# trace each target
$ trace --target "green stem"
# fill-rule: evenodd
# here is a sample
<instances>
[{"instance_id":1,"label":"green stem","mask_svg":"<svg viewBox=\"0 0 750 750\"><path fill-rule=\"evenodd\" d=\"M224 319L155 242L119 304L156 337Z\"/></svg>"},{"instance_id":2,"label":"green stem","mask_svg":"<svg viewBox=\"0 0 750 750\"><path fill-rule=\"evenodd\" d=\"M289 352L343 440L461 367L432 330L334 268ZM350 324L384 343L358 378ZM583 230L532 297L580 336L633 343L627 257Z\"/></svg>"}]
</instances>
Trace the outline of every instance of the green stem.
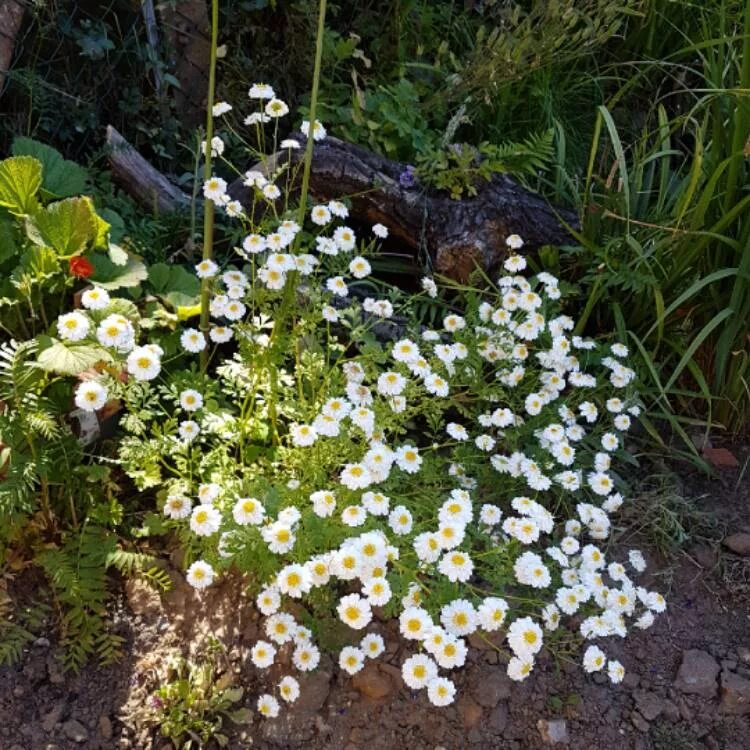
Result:
<instances>
[{"instance_id":1,"label":"green stem","mask_svg":"<svg viewBox=\"0 0 750 750\"><path fill-rule=\"evenodd\" d=\"M744 166L744 160L738 156L742 153L750 125L750 102L745 94L738 94L733 121L733 131L730 156L737 157L733 159L729 166L727 177L727 189L725 195L724 208L725 212L730 210L734 206L736 193L740 182L740 171ZM744 93L750 85L750 0L746 0L742 30L744 39L743 38L739 87Z\"/></svg>"},{"instance_id":2,"label":"green stem","mask_svg":"<svg viewBox=\"0 0 750 750\"><path fill-rule=\"evenodd\" d=\"M270 389L268 405L272 432L271 438L274 444L278 444L276 396L278 387L278 376L276 370L277 355L279 348L279 342L283 341L287 320L295 297L299 272L293 271L288 276L279 310L275 320L269 343L270 373L269 371ZM314 140L313 138L322 61L323 41L325 26L326 0L320 0L317 31L315 59L311 95L308 136L306 146L298 216L298 222L302 228L305 220ZM299 232L295 239L292 252L296 251L302 238L302 232Z\"/></svg>"},{"instance_id":3,"label":"green stem","mask_svg":"<svg viewBox=\"0 0 750 750\"><path fill-rule=\"evenodd\" d=\"M211 35L211 41L208 88L206 110L206 145L204 159L204 180L210 179L212 167L212 154L211 143L213 136L213 108L215 93L219 8L219 0L212 0ZM203 250L203 260L211 260L213 255L214 216L215 208L212 200L206 199L204 203ZM207 345L210 319L210 279L203 278L201 282L200 315L200 329L204 336ZM201 371L205 373L208 365L208 345L201 353Z\"/></svg>"}]
</instances>

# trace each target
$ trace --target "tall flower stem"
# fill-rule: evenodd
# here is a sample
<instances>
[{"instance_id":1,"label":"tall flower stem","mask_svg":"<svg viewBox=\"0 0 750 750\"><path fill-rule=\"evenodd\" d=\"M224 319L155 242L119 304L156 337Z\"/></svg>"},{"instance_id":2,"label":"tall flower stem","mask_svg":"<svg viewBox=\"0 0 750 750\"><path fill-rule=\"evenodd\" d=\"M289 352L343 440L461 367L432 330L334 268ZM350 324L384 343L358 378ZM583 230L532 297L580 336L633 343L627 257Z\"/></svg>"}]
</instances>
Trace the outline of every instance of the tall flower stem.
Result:
<instances>
[{"instance_id":1,"label":"tall flower stem","mask_svg":"<svg viewBox=\"0 0 750 750\"><path fill-rule=\"evenodd\" d=\"M215 86L218 34L219 12L219 0L212 0L211 27L211 39L209 71L206 111L206 124L204 164L204 181L210 179L212 172L212 152L211 143L213 136L213 107L215 95ZM208 366L209 354L208 350L210 313L210 279L204 278L201 282L200 309L200 329L205 339L206 345L201 354L201 371L205 372ZM214 218L215 205L211 199L204 199L203 247L202 260L211 260L213 256Z\"/></svg>"},{"instance_id":2,"label":"tall flower stem","mask_svg":"<svg viewBox=\"0 0 750 750\"><path fill-rule=\"evenodd\" d=\"M273 442L278 443L276 397L278 386L278 375L276 367L280 345L283 341L288 318L292 309L296 293L299 272L293 271L288 276L279 310L275 320L269 344L269 355L270 369L269 373L270 389L268 406ZM305 152L298 216L298 223L302 228L305 220L314 141L314 134L322 59L326 11L326 0L320 0L317 29L315 57L310 105L308 134ZM296 251L301 239L301 231L297 236L293 247Z\"/></svg>"}]
</instances>

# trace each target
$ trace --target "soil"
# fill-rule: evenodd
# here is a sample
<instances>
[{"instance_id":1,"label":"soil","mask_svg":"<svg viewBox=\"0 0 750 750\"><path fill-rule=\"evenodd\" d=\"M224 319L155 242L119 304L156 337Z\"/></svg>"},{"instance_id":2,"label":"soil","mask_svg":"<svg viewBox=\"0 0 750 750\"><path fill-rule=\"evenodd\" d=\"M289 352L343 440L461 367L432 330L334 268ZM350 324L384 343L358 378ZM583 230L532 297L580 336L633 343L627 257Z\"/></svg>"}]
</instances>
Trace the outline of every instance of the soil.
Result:
<instances>
[{"instance_id":1,"label":"soil","mask_svg":"<svg viewBox=\"0 0 750 750\"><path fill-rule=\"evenodd\" d=\"M416 750L455 750L468 747L519 750L557 746L584 750L616 747L620 750L748 750L750 746L750 549L743 555L729 550L721 542L732 534L750 532L750 449L734 449L740 467L718 469L713 479L684 475L683 489L697 510L710 513L712 531L668 558L660 557L645 537L635 540L648 557L654 580L648 583L667 594L668 608L651 629L603 644L629 670L623 683L613 687L603 675L585 675L577 664L543 655L530 678L521 684L509 681L497 650L473 648L468 666L454 674L458 689L456 704L443 710L429 706L424 691L415 695L399 679L404 645L391 635L387 653L352 680L325 658L318 670L303 680L300 700L275 720L262 720L255 712L251 725L226 727L230 748L333 750L387 750L404 747ZM176 572L174 587L163 599L138 581L124 584L111 614L114 628L126 637L127 656L107 669L91 663L77 676L62 673L51 634L39 638L16 667L0 669L0 750L68 750L74 748L160 750L172 745L142 723L142 715L170 654L198 651L210 635L226 644L226 669L251 697L264 687L247 654L257 635L258 617L237 580L228 579L199 597ZM626 544L634 546L631 532Z\"/></svg>"}]
</instances>

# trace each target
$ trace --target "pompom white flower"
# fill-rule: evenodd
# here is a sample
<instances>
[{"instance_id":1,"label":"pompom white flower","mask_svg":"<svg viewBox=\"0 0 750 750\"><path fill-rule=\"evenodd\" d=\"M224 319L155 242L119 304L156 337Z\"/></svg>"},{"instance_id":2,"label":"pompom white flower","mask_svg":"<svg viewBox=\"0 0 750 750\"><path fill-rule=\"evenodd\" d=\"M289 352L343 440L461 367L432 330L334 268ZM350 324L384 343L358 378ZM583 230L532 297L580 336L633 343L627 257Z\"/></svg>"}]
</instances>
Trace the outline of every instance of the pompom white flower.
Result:
<instances>
[{"instance_id":1,"label":"pompom white flower","mask_svg":"<svg viewBox=\"0 0 750 750\"><path fill-rule=\"evenodd\" d=\"M272 99L275 95L274 89L270 85L263 83L254 83L250 88L248 94L249 98L263 100L268 99Z\"/></svg>"},{"instance_id":2,"label":"pompom white flower","mask_svg":"<svg viewBox=\"0 0 750 750\"><path fill-rule=\"evenodd\" d=\"M276 718L279 714L280 710L280 706L276 698L269 694L263 694L259 696L257 703L257 708L259 713L266 718Z\"/></svg>"},{"instance_id":3,"label":"pompom white flower","mask_svg":"<svg viewBox=\"0 0 750 750\"><path fill-rule=\"evenodd\" d=\"M297 564L291 564L286 566L277 574L276 583L280 592L294 598L299 598L304 594L310 591L312 584L312 578L308 570L305 566Z\"/></svg>"},{"instance_id":4,"label":"pompom white flower","mask_svg":"<svg viewBox=\"0 0 750 750\"><path fill-rule=\"evenodd\" d=\"M590 673L604 669L607 662L606 654L601 649L594 645L590 645L585 651L583 657L583 666L586 672Z\"/></svg>"},{"instance_id":5,"label":"pompom white flower","mask_svg":"<svg viewBox=\"0 0 750 750\"><path fill-rule=\"evenodd\" d=\"M355 279L362 279L370 275L372 269L368 261L362 257L358 256L353 258L349 265L349 271Z\"/></svg>"},{"instance_id":6,"label":"pompom white flower","mask_svg":"<svg viewBox=\"0 0 750 750\"><path fill-rule=\"evenodd\" d=\"M310 644L303 644L297 646L292 656L292 661L295 667L301 671L310 671L316 668L320 661L320 652L318 648Z\"/></svg>"},{"instance_id":7,"label":"pompom white flower","mask_svg":"<svg viewBox=\"0 0 750 750\"><path fill-rule=\"evenodd\" d=\"M102 408L108 400L108 393L106 388L98 382L89 380L82 383L77 387L75 397L75 404L78 408L88 412L93 412Z\"/></svg>"},{"instance_id":8,"label":"pompom white flower","mask_svg":"<svg viewBox=\"0 0 750 750\"><path fill-rule=\"evenodd\" d=\"M160 357L147 347L137 347L131 351L126 361L127 370L137 381L148 381L152 380L158 376L161 370L161 364Z\"/></svg>"},{"instance_id":9,"label":"pompom white flower","mask_svg":"<svg viewBox=\"0 0 750 750\"><path fill-rule=\"evenodd\" d=\"M346 646L341 651L339 657L339 665L343 670L352 675L360 671L364 664L364 654L361 649L350 646Z\"/></svg>"},{"instance_id":10,"label":"pompom white flower","mask_svg":"<svg viewBox=\"0 0 750 750\"><path fill-rule=\"evenodd\" d=\"M372 226L372 230L373 234L379 238L383 239L387 238L388 234L388 229L382 223L377 223Z\"/></svg>"},{"instance_id":11,"label":"pompom white flower","mask_svg":"<svg viewBox=\"0 0 750 750\"><path fill-rule=\"evenodd\" d=\"M369 633L361 640L360 647L361 650L367 658L376 658L382 654L385 649L385 644L381 635L374 633Z\"/></svg>"},{"instance_id":12,"label":"pompom white flower","mask_svg":"<svg viewBox=\"0 0 750 750\"><path fill-rule=\"evenodd\" d=\"M450 705L454 700L456 689L454 683L446 677L434 677L427 685L428 698L433 705L440 707Z\"/></svg>"},{"instance_id":13,"label":"pompom white flower","mask_svg":"<svg viewBox=\"0 0 750 750\"><path fill-rule=\"evenodd\" d=\"M508 610L508 605L505 600L497 597L486 597L477 609L477 616L479 627L488 632L496 631L503 626Z\"/></svg>"},{"instance_id":14,"label":"pompom white flower","mask_svg":"<svg viewBox=\"0 0 750 750\"><path fill-rule=\"evenodd\" d=\"M312 135L314 141L321 141L326 137L327 133L325 128L321 122L316 119L313 126ZM303 120L300 130L306 137L309 135L310 123L308 120Z\"/></svg>"},{"instance_id":15,"label":"pompom white flower","mask_svg":"<svg viewBox=\"0 0 750 750\"><path fill-rule=\"evenodd\" d=\"M406 659L402 666L402 676L404 681L407 686L413 689L421 689L437 677L437 665L429 656L422 654L416 654Z\"/></svg>"},{"instance_id":16,"label":"pompom white flower","mask_svg":"<svg viewBox=\"0 0 750 750\"><path fill-rule=\"evenodd\" d=\"M81 303L84 308L91 310L102 310L108 307L110 303L110 297L107 291L98 287L94 287L85 291L84 291L81 297Z\"/></svg>"},{"instance_id":17,"label":"pompom white flower","mask_svg":"<svg viewBox=\"0 0 750 750\"><path fill-rule=\"evenodd\" d=\"M279 682L279 693L283 700L284 700L288 703L292 703L296 701L300 694L300 688L299 683L293 676L286 676Z\"/></svg>"},{"instance_id":18,"label":"pompom white flower","mask_svg":"<svg viewBox=\"0 0 750 750\"><path fill-rule=\"evenodd\" d=\"M300 424L291 426L290 435L294 446L303 447L311 446L317 440L317 434L315 428L310 425Z\"/></svg>"},{"instance_id":19,"label":"pompom white flower","mask_svg":"<svg viewBox=\"0 0 750 750\"><path fill-rule=\"evenodd\" d=\"M524 617L516 620L509 626L507 636L508 644L515 655L522 659L528 659L532 657L541 649L543 642L543 633L541 628L529 617Z\"/></svg>"},{"instance_id":20,"label":"pompom white flower","mask_svg":"<svg viewBox=\"0 0 750 750\"><path fill-rule=\"evenodd\" d=\"M220 529L221 523L221 514L213 505L207 504L202 504L197 506L193 509L190 521L190 528L197 536L209 536L215 533Z\"/></svg>"},{"instance_id":21,"label":"pompom white flower","mask_svg":"<svg viewBox=\"0 0 750 750\"><path fill-rule=\"evenodd\" d=\"M400 632L406 639L413 640L423 640L433 626L433 623L428 612L421 607L414 606L405 608L399 618Z\"/></svg>"},{"instance_id":22,"label":"pompom white flower","mask_svg":"<svg viewBox=\"0 0 750 750\"><path fill-rule=\"evenodd\" d=\"M289 107L284 101L277 98L273 98L268 101L264 109L265 113L272 118L280 118L289 113Z\"/></svg>"},{"instance_id":23,"label":"pompom white flower","mask_svg":"<svg viewBox=\"0 0 750 750\"><path fill-rule=\"evenodd\" d=\"M212 114L214 117L218 117L232 110L232 106L225 101L221 101L215 103L212 107Z\"/></svg>"},{"instance_id":24,"label":"pompom white flower","mask_svg":"<svg viewBox=\"0 0 750 750\"><path fill-rule=\"evenodd\" d=\"M186 443L192 442L200 433L200 427L198 423L193 420L182 420L178 426L178 433L181 439Z\"/></svg>"},{"instance_id":25,"label":"pompom white flower","mask_svg":"<svg viewBox=\"0 0 750 750\"><path fill-rule=\"evenodd\" d=\"M437 297L438 290L434 280L428 277L424 277L421 281L421 286L423 290L427 293L429 297L433 298Z\"/></svg>"},{"instance_id":26,"label":"pompom white flower","mask_svg":"<svg viewBox=\"0 0 750 750\"><path fill-rule=\"evenodd\" d=\"M57 323L57 331L61 339L74 342L80 341L86 337L90 330L90 322L88 318L85 314L78 312L72 312L59 316Z\"/></svg>"},{"instance_id":27,"label":"pompom white flower","mask_svg":"<svg viewBox=\"0 0 750 750\"><path fill-rule=\"evenodd\" d=\"M533 668L533 659L515 656L510 659L507 668L507 673L510 678L515 681L522 681L527 678Z\"/></svg>"},{"instance_id":28,"label":"pompom white flower","mask_svg":"<svg viewBox=\"0 0 750 750\"><path fill-rule=\"evenodd\" d=\"M446 553L441 560L438 567L441 573L447 577L452 582L465 582L470 579L473 571L473 563L468 554L460 551L452 551Z\"/></svg>"},{"instance_id":29,"label":"pompom white flower","mask_svg":"<svg viewBox=\"0 0 750 750\"><path fill-rule=\"evenodd\" d=\"M215 158L223 154L225 147L223 140L218 135L211 138L211 156ZM207 153L207 145L205 141L201 141L201 151L205 156Z\"/></svg>"},{"instance_id":30,"label":"pompom white flower","mask_svg":"<svg viewBox=\"0 0 750 750\"><path fill-rule=\"evenodd\" d=\"M406 535L411 532L413 524L413 518L411 512L405 507L400 505L393 508L388 517L389 526L396 535Z\"/></svg>"},{"instance_id":31,"label":"pompom white flower","mask_svg":"<svg viewBox=\"0 0 750 750\"><path fill-rule=\"evenodd\" d=\"M354 232L350 227L342 226L335 229L333 238L339 250L343 252L349 252L354 249L356 242L356 236Z\"/></svg>"},{"instance_id":32,"label":"pompom white flower","mask_svg":"<svg viewBox=\"0 0 750 750\"><path fill-rule=\"evenodd\" d=\"M316 205L311 209L310 214L311 221L315 224L323 227L331 221L331 212L328 206L324 205Z\"/></svg>"},{"instance_id":33,"label":"pompom white flower","mask_svg":"<svg viewBox=\"0 0 750 750\"><path fill-rule=\"evenodd\" d=\"M180 337L181 346L188 352L193 353L197 353L203 351L206 347L206 341L202 332L194 328L188 328L183 331Z\"/></svg>"},{"instance_id":34,"label":"pompom white flower","mask_svg":"<svg viewBox=\"0 0 750 750\"><path fill-rule=\"evenodd\" d=\"M186 573L186 579L190 585L197 589L203 589L211 585L214 579L215 575L213 568L207 563L201 560L197 560L189 567Z\"/></svg>"},{"instance_id":35,"label":"pompom white flower","mask_svg":"<svg viewBox=\"0 0 750 750\"><path fill-rule=\"evenodd\" d=\"M216 203L221 203L227 191L227 182L221 178L216 176L212 176L203 184L203 194L205 198Z\"/></svg>"},{"instance_id":36,"label":"pompom white flower","mask_svg":"<svg viewBox=\"0 0 750 750\"><path fill-rule=\"evenodd\" d=\"M615 684L621 683L625 675L625 670L622 664L618 661L614 660L609 660L607 667L608 675L612 683Z\"/></svg>"},{"instance_id":37,"label":"pompom white flower","mask_svg":"<svg viewBox=\"0 0 750 750\"><path fill-rule=\"evenodd\" d=\"M274 662L276 652L276 648L269 642L262 640L258 640L251 650L251 660L256 667L263 669L270 667Z\"/></svg>"},{"instance_id":38,"label":"pompom white flower","mask_svg":"<svg viewBox=\"0 0 750 750\"><path fill-rule=\"evenodd\" d=\"M457 599L445 605L441 610L440 616L441 622L446 631L456 636L463 636L471 634L476 630L477 624L477 614L473 606L469 601L461 599Z\"/></svg>"},{"instance_id":39,"label":"pompom white flower","mask_svg":"<svg viewBox=\"0 0 750 750\"><path fill-rule=\"evenodd\" d=\"M361 597L357 594L351 594L341 598L337 610L339 617L343 623L354 629L358 630L367 626L372 619L372 613L369 601Z\"/></svg>"},{"instance_id":40,"label":"pompom white flower","mask_svg":"<svg viewBox=\"0 0 750 750\"><path fill-rule=\"evenodd\" d=\"M256 599L256 603L260 612L264 615L269 616L278 612L281 602L279 593L274 587L269 587L260 592Z\"/></svg>"},{"instance_id":41,"label":"pompom white flower","mask_svg":"<svg viewBox=\"0 0 750 750\"><path fill-rule=\"evenodd\" d=\"M180 405L185 411L194 412L200 410L203 406L203 397L199 392L193 389L186 389L180 393L179 399L180 401Z\"/></svg>"},{"instance_id":42,"label":"pompom white flower","mask_svg":"<svg viewBox=\"0 0 750 750\"><path fill-rule=\"evenodd\" d=\"M190 515L192 504L190 499L181 494L169 494L166 499L163 510L164 514L173 520L178 520L186 518Z\"/></svg>"}]
</instances>

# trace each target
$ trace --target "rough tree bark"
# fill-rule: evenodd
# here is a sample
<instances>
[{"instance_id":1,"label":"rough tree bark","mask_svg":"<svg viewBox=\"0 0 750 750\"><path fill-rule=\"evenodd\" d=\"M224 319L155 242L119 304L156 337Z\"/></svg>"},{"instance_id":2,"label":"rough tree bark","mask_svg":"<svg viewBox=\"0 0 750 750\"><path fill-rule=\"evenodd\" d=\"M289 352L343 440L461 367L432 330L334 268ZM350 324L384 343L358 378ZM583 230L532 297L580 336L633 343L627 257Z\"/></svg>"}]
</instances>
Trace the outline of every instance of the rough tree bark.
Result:
<instances>
[{"instance_id":1,"label":"rough tree bark","mask_svg":"<svg viewBox=\"0 0 750 750\"><path fill-rule=\"evenodd\" d=\"M520 234L528 251L546 244L561 244L571 239L564 224L577 228L577 216L567 209L553 208L541 197L527 190L507 176L499 175L479 186L477 196L458 201L440 193L424 191L418 185L406 187L398 180L407 165L389 160L350 143L329 137L315 145L310 181L311 192L319 202L352 195L352 220L373 223L382 223L403 246L417 252L421 247L426 249L437 272L463 282L478 266L486 271L494 270L509 253L505 241L510 234ZM189 205L191 199L147 162L110 126L107 130L107 141L111 148L109 159L114 178L131 195L150 210L155 206L162 211L174 211ZM296 166L303 157L303 149L275 153L266 162L266 171L279 170L290 158ZM230 195L249 206L251 195L240 179L229 186ZM303 144L305 136L293 134ZM262 164L252 168L262 170Z\"/></svg>"},{"instance_id":2,"label":"rough tree bark","mask_svg":"<svg viewBox=\"0 0 750 750\"><path fill-rule=\"evenodd\" d=\"M2 94L6 76L12 63L16 40L22 24L25 7L23 3L17 0L0 0L0 95Z\"/></svg>"},{"instance_id":3,"label":"rough tree bark","mask_svg":"<svg viewBox=\"0 0 750 750\"><path fill-rule=\"evenodd\" d=\"M119 186L147 209L168 213L175 212L190 205L191 197L177 187L165 176L155 168L132 147L114 127L107 125L106 142L108 149L108 160L113 177Z\"/></svg>"},{"instance_id":4,"label":"rough tree bark","mask_svg":"<svg viewBox=\"0 0 750 750\"><path fill-rule=\"evenodd\" d=\"M171 72L180 83L180 88L174 92L178 113L184 122L197 127L204 120L207 91L210 50L210 26L208 6L205 0L177 0L177 2L160 2L157 6L165 39L170 53Z\"/></svg>"},{"instance_id":5,"label":"rough tree bark","mask_svg":"<svg viewBox=\"0 0 750 750\"><path fill-rule=\"evenodd\" d=\"M542 197L524 188L508 176L496 174L492 180L478 185L477 196L457 201L437 191L425 191L418 185L404 186L399 179L408 165L385 158L356 145L329 136L315 145L310 181L311 192L320 202L352 195L352 215L358 220L384 224L397 239L415 252L421 247L426 247L438 272L464 282L477 266L487 271L494 268L509 254L505 241L512 233L523 237L527 249L535 250L546 244L561 244L572 239L564 224L578 228L578 219L574 212L561 208L555 209ZM304 149L276 153L268 162L274 169L290 159L296 163L304 158ZM248 189L238 180L230 186L229 193L245 204L249 197ZM298 132L291 136L304 145L305 137Z\"/></svg>"}]
</instances>

